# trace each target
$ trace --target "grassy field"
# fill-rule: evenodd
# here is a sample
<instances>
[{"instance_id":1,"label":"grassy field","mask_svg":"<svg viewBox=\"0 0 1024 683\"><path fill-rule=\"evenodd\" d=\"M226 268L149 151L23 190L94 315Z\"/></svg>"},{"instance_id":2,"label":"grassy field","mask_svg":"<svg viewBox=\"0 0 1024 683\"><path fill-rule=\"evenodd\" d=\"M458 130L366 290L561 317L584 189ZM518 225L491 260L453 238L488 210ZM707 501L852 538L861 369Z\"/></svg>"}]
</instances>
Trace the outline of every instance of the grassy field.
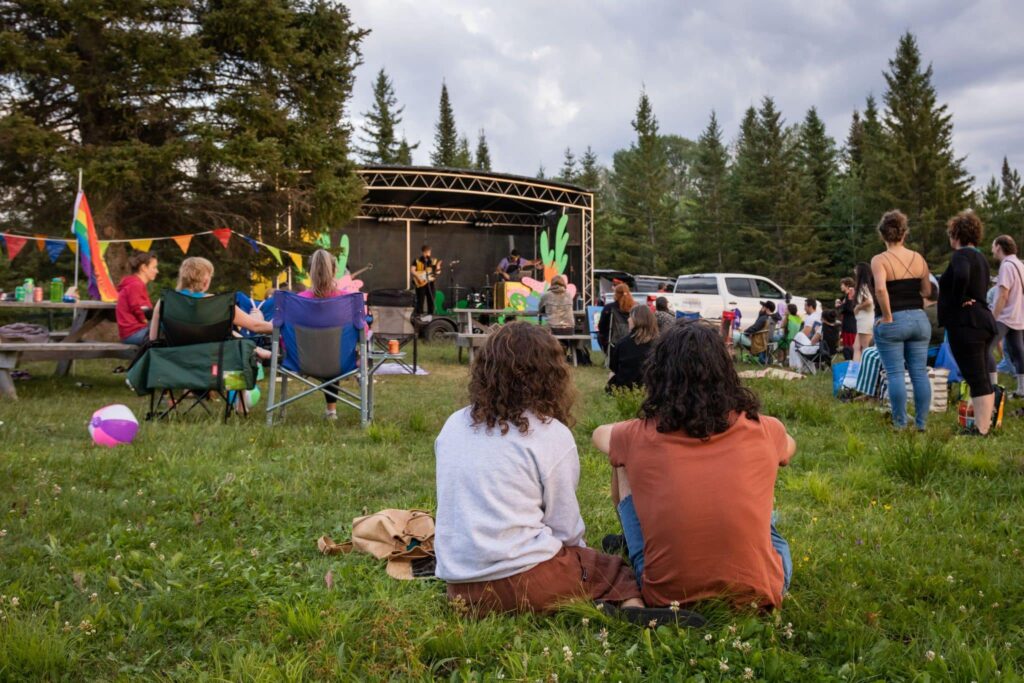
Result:
<instances>
[{"instance_id":1,"label":"grassy field","mask_svg":"<svg viewBox=\"0 0 1024 683\"><path fill-rule=\"evenodd\" d=\"M143 424L134 445L113 450L92 447L84 426L93 409L116 401L144 409L106 362L83 363L76 378L52 380L49 366L28 366L36 378L19 384L20 402L0 401L0 680L300 680L333 679L567 680L1014 681L1024 677L1024 420L1011 418L997 439L953 438L953 414L934 416L926 436L896 437L874 407L834 402L824 376L793 383L754 381L768 413L782 418L799 444L796 458L780 475L776 496L780 530L792 544L796 571L784 609L769 616L736 613L708 604L713 626L703 631L647 630L608 620L591 607L580 606L550 618L466 619L448 606L440 582L396 582L369 556L321 557L314 543L321 533L344 539L352 517L386 507L434 507L432 440L449 413L463 404L467 376L452 347L432 347L422 355L431 377L380 377L376 424L362 432L352 410L336 423L323 422L319 398L299 403L281 426L268 430L259 414L224 426L213 419ZM582 396L576 428L583 470L579 495L592 546L618 526L607 497L607 462L588 445L593 426L629 415L632 405L603 396L603 370L583 367L576 373Z\"/></svg>"}]
</instances>

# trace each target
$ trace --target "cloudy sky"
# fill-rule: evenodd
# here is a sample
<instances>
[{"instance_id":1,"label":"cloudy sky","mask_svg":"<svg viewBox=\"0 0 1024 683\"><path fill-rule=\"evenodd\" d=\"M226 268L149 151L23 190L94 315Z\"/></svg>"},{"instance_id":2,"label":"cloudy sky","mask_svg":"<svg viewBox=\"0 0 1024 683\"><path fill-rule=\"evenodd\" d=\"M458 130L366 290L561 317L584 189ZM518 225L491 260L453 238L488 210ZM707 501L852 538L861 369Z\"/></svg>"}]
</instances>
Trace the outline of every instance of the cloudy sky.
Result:
<instances>
[{"instance_id":1,"label":"cloudy sky","mask_svg":"<svg viewBox=\"0 0 1024 683\"><path fill-rule=\"evenodd\" d=\"M949 0L825 1L721 0L714 2L579 0L347 0L355 22L373 32L365 39L352 110L355 125L370 105L372 80L381 66L392 76L399 101L406 106L404 130L411 141L421 141L413 161L428 164L441 82L447 82L459 128L475 143L477 129L485 128L496 171L533 175L542 163L550 175L557 172L566 145L578 153L590 144L605 163L633 138L630 124L641 87L646 87L663 130L696 139L714 108L730 141L734 140L743 111L766 94L772 94L788 122L796 122L815 104L837 141L844 139L853 108L861 109L869 92L880 98L884 88L883 72L901 34L908 29L917 35L925 60L933 63L939 98L953 111L955 146L980 185L997 173L1003 156L1024 173L1024 3L1011 1L957 2Z\"/></svg>"}]
</instances>

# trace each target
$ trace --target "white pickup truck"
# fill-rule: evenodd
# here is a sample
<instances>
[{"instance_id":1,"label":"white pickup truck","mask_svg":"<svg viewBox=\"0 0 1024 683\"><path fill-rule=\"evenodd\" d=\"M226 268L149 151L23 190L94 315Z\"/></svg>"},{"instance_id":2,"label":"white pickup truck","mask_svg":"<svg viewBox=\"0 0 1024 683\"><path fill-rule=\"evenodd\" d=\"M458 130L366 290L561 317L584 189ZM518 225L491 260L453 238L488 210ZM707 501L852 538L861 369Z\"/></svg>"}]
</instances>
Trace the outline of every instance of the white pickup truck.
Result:
<instances>
[{"instance_id":1,"label":"white pickup truck","mask_svg":"<svg viewBox=\"0 0 1024 683\"><path fill-rule=\"evenodd\" d=\"M660 296L665 296L674 312L699 313L702 318L720 320L724 310L740 309L741 315L741 324L745 327L756 321L761 301L770 300L776 304L776 310L781 313L786 303L797 303L799 316L803 316L804 298L791 295L773 281L757 275L728 273L705 273L678 276L672 293L647 293L646 298L651 301Z\"/></svg>"}]
</instances>

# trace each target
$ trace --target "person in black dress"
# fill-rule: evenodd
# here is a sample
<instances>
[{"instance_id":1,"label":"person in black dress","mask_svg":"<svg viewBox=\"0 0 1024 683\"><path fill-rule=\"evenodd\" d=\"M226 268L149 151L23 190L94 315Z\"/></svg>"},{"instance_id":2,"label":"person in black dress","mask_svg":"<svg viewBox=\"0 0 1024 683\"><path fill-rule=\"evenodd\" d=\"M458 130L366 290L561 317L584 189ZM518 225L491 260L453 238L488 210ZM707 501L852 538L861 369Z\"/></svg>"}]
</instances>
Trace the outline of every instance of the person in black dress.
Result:
<instances>
[{"instance_id":1,"label":"person in black dress","mask_svg":"<svg viewBox=\"0 0 1024 683\"><path fill-rule=\"evenodd\" d=\"M659 329L656 317L648 306L640 304L633 307L629 315L629 334L616 345L611 348L609 367L612 373L605 389L610 392L617 388L635 389L643 386L643 367L659 333Z\"/></svg>"},{"instance_id":2,"label":"person in black dress","mask_svg":"<svg viewBox=\"0 0 1024 683\"><path fill-rule=\"evenodd\" d=\"M938 316L939 324L946 328L952 353L965 380L969 384L976 425L967 433L985 436L991 428L994 404L994 390L990 375L990 355L987 350L996 332L995 321L985 299L989 281L989 263L977 246L983 235L983 223L973 211L963 211L948 221L947 228L949 242L954 251L949 266L939 280Z\"/></svg>"}]
</instances>

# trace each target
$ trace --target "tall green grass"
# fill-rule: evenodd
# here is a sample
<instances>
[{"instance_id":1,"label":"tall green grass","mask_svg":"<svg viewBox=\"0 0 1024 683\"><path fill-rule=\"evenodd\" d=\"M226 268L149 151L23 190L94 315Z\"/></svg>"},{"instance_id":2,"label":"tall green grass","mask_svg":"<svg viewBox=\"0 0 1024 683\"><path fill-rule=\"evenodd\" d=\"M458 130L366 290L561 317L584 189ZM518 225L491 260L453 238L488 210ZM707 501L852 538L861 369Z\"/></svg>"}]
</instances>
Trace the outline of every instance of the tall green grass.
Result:
<instances>
[{"instance_id":1,"label":"tall green grass","mask_svg":"<svg viewBox=\"0 0 1024 683\"><path fill-rule=\"evenodd\" d=\"M791 383L753 380L766 414L781 417L799 444L791 466L780 471L775 500L779 529L792 545L795 567L792 589L780 611L769 615L737 613L720 605L701 605L712 621L705 631L645 630L609 619L591 606L576 606L550 618L518 616L471 620L450 607L436 581L398 582L385 576L383 564L363 555L319 556L314 542L322 533L346 539L353 517L387 507L434 507L433 440L446 417L465 402L466 369L456 364L454 347L427 346L422 355L429 377L378 377L376 423L361 431L356 412L342 410L339 422L325 422L316 397L291 405L283 422L267 429L259 409L247 420L192 419L143 424L133 446L111 450L91 446L85 422L96 408L117 401L143 411L107 362L80 363L77 377L55 380L48 365L28 366L35 378L18 386L22 400L0 406L0 680L538 680L577 680L964 681L1015 681L1024 674L1024 470L1022 421L1009 417L1002 434L989 440L953 437L954 415L932 416L927 435L893 434L885 415L868 404L835 402L823 375ZM595 366L574 371L581 396L574 430L581 454L580 502L591 546L619 527L608 494L608 461L590 446L589 433L598 424L634 416L640 399L634 394L605 395L605 370Z\"/></svg>"}]
</instances>

